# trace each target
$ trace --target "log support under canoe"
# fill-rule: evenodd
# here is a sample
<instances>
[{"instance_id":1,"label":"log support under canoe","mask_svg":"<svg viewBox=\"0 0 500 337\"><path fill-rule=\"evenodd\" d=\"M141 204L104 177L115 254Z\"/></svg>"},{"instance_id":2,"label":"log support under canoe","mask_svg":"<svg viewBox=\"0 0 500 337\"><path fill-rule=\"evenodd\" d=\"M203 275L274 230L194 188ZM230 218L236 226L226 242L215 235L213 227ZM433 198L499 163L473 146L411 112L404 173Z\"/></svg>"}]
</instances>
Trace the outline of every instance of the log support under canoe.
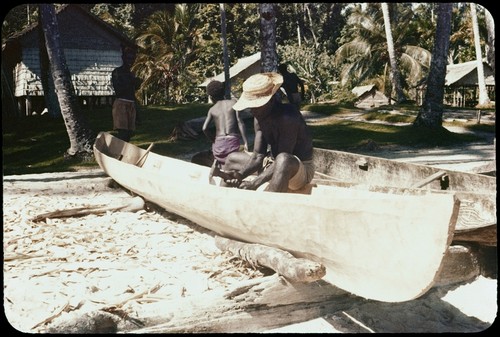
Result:
<instances>
[{"instance_id":1,"label":"log support under canoe","mask_svg":"<svg viewBox=\"0 0 500 337\"><path fill-rule=\"evenodd\" d=\"M296 258L289 252L276 248L260 244L254 244L246 243L218 236L215 239L216 246L223 251L229 251L234 255L246 261L255 266L261 266L270 268L291 282L312 282L321 279L326 273L325 267L321 264L302 258Z\"/></svg>"}]
</instances>

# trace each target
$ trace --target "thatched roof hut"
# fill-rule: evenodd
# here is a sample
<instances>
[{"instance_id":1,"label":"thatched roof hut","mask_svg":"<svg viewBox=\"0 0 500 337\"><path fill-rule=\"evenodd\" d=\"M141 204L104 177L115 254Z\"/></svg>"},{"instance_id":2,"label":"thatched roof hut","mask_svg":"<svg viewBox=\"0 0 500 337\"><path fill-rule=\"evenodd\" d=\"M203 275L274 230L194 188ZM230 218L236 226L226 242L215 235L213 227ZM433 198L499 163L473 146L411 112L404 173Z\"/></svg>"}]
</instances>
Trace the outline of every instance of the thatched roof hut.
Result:
<instances>
[{"instance_id":1,"label":"thatched roof hut","mask_svg":"<svg viewBox=\"0 0 500 337\"><path fill-rule=\"evenodd\" d=\"M61 6L56 12L59 28L61 41L75 91L81 102L88 104L93 101L109 103L114 93L111 83L111 71L122 64L121 55L121 45L133 46L135 44L119 31L78 5L74 4ZM19 113L29 115L36 110L43 109L44 105L39 52L40 48L38 22L30 26L6 40L2 47L2 76L6 77L6 84L9 89L10 99L16 100Z\"/></svg>"},{"instance_id":2,"label":"thatched roof hut","mask_svg":"<svg viewBox=\"0 0 500 337\"><path fill-rule=\"evenodd\" d=\"M448 65L445 80L445 92L444 103L456 107L473 107L477 105L478 101L478 83L477 60L461 63ZM489 97L491 101L495 101L495 77L492 68L488 63L483 61L483 68L486 86ZM416 98L417 104L422 104L424 94L426 87L425 82L417 88Z\"/></svg>"},{"instance_id":3,"label":"thatched roof hut","mask_svg":"<svg viewBox=\"0 0 500 337\"><path fill-rule=\"evenodd\" d=\"M477 61L471 61L462 63L449 65L447 67L447 72L445 80L445 85L449 87L474 86L478 85ZM491 68L487 62L483 62L483 68L484 72L485 82L487 86L495 86L495 80L492 68Z\"/></svg>"},{"instance_id":4,"label":"thatched roof hut","mask_svg":"<svg viewBox=\"0 0 500 337\"><path fill-rule=\"evenodd\" d=\"M254 54L240 59L229 69L230 80L234 80L238 79L244 80L254 74L260 73L261 67L261 51ZM214 77L208 78L203 82L198 87L205 87L213 80L217 80L221 82L225 82L225 75L223 71Z\"/></svg>"},{"instance_id":5,"label":"thatched roof hut","mask_svg":"<svg viewBox=\"0 0 500 337\"><path fill-rule=\"evenodd\" d=\"M378 107L384 105L390 104L389 99L386 95L379 91L375 85L371 83L371 85L358 86L352 89L352 93L356 95L358 99L355 103L355 106L359 108L364 108L366 109Z\"/></svg>"}]
</instances>

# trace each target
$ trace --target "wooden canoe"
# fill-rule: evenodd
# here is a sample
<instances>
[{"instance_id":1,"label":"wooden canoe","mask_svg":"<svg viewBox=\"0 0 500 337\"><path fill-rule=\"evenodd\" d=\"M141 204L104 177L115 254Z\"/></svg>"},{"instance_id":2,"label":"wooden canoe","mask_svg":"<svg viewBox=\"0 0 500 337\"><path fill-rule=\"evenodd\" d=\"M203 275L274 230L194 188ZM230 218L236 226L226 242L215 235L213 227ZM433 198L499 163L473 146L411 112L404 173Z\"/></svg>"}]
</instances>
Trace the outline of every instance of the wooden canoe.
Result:
<instances>
[{"instance_id":1,"label":"wooden canoe","mask_svg":"<svg viewBox=\"0 0 500 337\"><path fill-rule=\"evenodd\" d=\"M314 148L314 157L318 179L325 178L332 184L354 188L403 194L404 193L418 193L417 190L431 190L448 192L456 195L461 200L461 208L456 227L456 233L467 232L476 229L495 226L497 222L496 211L496 177L481 174L442 169L430 166L410 163L406 163L388 159L340 151Z\"/></svg>"},{"instance_id":2,"label":"wooden canoe","mask_svg":"<svg viewBox=\"0 0 500 337\"><path fill-rule=\"evenodd\" d=\"M263 192L221 187L209 183L209 167L163 156L122 141L105 132L101 132L96 139L94 150L96 160L104 171L120 185L169 211L184 217L225 237L279 248L301 257L323 264L326 268L325 281L354 294L370 299L391 302L400 302L416 298L425 293L433 284L442 267L443 258L451 242L458 214L460 202L453 194L431 193L420 195L401 195L373 192L326 185L313 186L308 194Z\"/></svg>"}]
</instances>

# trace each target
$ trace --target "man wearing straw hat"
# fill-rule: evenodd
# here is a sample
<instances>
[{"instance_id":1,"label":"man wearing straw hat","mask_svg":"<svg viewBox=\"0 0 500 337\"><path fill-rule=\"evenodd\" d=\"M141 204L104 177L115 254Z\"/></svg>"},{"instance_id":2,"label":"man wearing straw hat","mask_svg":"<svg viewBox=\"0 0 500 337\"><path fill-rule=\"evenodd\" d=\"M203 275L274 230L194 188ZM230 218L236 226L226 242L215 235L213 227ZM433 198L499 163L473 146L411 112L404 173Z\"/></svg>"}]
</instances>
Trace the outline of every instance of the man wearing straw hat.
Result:
<instances>
[{"instance_id":1,"label":"man wearing straw hat","mask_svg":"<svg viewBox=\"0 0 500 337\"><path fill-rule=\"evenodd\" d=\"M248 78L243 84L243 93L232 109L239 111L249 108L254 118L254 128L255 132L254 149L251 155L244 152L234 152L229 155L223 168L225 172L230 178L226 177L225 182L231 186L237 186L243 189L255 190L268 181L269 183L265 191L286 192L300 189L312 180L314 173L312 137L304 119L297 107L291 104L283 104L277 95L274 95L283 83L283 77L276 72L256 74ZM253 179L243 180L255 172L259 174ZM266 153L270 145L270 156ZM263 165L268 158L267 165Z\"/></svg>"}]
</instances>

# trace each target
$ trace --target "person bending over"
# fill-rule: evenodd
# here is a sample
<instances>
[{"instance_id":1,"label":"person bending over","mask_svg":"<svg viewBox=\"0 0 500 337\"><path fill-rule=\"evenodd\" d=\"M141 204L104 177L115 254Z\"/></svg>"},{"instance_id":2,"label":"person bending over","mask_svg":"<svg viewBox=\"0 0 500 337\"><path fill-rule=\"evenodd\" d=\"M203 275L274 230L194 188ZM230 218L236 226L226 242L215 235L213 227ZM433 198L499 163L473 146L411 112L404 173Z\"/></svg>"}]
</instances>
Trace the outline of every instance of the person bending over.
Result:
<instances>
[{"instance_id":1,"label":"person bending over","mask_svg":"<svg viewBox=\"0 0 500 337\"><path fill-rule=\"evenodd\" d=\"M295 105L282 103L276 93L283 81L283 77L275 72L256 74L248 78L243 84L243 93L232 109L239 111L249 108L254 118L255 139L253 151L250 155L244 152L234 152L227 157L224 169L229 178L224 181L230 186L236 186L242 189L255 190L268 181L269 183L265 191L286 192L300 189L313 179L315 169L313 161L313 146L310 131L302 115ZM243 180L253 173L258 173L254 179ZM268 154L268 145L271 149Z\"/></svg>"}]
</instances>

